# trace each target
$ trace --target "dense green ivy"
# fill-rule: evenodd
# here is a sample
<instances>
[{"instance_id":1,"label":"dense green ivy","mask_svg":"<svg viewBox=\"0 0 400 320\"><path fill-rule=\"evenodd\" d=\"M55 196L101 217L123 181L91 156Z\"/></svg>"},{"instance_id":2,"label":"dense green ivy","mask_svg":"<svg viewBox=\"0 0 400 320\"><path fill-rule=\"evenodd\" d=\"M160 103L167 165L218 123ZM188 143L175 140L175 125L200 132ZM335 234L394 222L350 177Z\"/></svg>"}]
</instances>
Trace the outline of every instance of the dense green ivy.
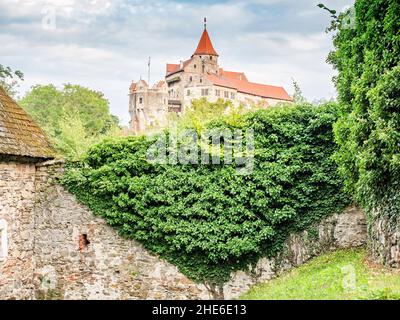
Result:
<instances>
[{"instance_id":1,"label":"dense green ivy","mask_svg":"<svg viewBox=\"0 0 400 320\"><path fill-rule=\"evenodd\" d=\"M335 51L331 53L329 59L339 72L336 81L341 106L339 119L335 127L335 137L340 147L335 156L340 171L345 178L346 187L366 209L369 214L373 208L381 206L390 207L391 215L397 216L400 222L400 162L400 2L396 0L355 0L353 23L350 27L339 23L334 38ZM339 21L345 19L346 14L341 14Z\"/></svg>"},{"instance_id":2,"label":"dense green ivy","mask_svg":"<svg viewBox=\"0 0 400 320\"><path fill-rule=\"evenodd\" d=\"M223 119L209 125L214 128L253 129L255 140L254 171L247 175L240 175L233 164L207 165L203 164L187 165L154 164L146 161L146 152L156 138L130 137L107 141L92 148L83 162L68 166L63 181L64 185L97 214L103 217L123 235L139 241L147 248L176 265L185 274L195 281L218 285L228 280L232 271L246 268L263 256L273 256L278 252L290 232L308 228L311 224L332 213L341 211L350 201L342 191L342 182L337 173L337 168L331 157L336 148L333 138L332 125L337 119L337 108L334 103L321 106L303 105L262 110L243 116L242 121L236 121L234 126Z\"/></svg>"}]
</instances>

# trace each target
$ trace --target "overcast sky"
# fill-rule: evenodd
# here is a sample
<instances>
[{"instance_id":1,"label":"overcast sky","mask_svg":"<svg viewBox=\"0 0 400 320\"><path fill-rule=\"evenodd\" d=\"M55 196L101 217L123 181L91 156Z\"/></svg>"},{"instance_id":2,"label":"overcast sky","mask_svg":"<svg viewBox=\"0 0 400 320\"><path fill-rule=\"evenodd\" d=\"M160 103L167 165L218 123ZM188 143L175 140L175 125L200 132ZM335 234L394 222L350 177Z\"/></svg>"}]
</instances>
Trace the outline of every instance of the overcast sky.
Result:
<instances>
[{"instance_id":1,"label":"overcast sky","mask_svg":"<svg viewBox=\"0 0 400 320\"><path fill-rule=\"evenodd\" d=\"M128 88L132 80L147 79L147 60L150 55L152 60L151 83L164 77L166 62L174 63L189 58L197 46L203 27L203 16L208 18L208 29L215 48L220 56L220 66L227 70L246 72L250 81L283 86L292 94L292 78L298 81L306 97L310 100L335 97L336 93L331 81L334 71L325 61L331 47L331 35L324 33L330 21L329 14L315 6L322 1L329 7L341 10L352 4L354 0L223 0L219 1L199 0L143 0L0 0L0 63L25 72L25 80L21 87L23 93L35 84L54 84L59 86L65 83L79 84L103 92L110 103L112 113L120 117L124 124L128 124Z\"/></svg>"}]
</instances>

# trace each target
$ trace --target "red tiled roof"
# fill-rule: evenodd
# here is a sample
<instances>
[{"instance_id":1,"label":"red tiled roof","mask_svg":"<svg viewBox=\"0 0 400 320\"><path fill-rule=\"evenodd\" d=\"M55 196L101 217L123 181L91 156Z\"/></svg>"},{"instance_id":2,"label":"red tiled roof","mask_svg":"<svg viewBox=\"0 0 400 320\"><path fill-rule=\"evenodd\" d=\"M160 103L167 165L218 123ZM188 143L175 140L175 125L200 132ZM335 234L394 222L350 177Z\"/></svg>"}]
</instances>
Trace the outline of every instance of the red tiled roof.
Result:
<instances>
[{"instance_id":1,"label":"red tiled roof","mask_svg":"<svg viewBox=\"0 0 400 320\"><path fill-rule=\"evenodd\" d=\"M166 74L169 74L174 73L178 71L179 71L180 67L180 65L178 64L167 64L166 67Z\"/></svg>"},{"instance_id":2,"label":"red tiled roof","mask_svg":"<svg viewBox=\"0 0 400 320\"><path fill-rule=\"evenodd\" d=\"M200 54L208 55L219 56L213 47L213 46L208 33L206 29L205 28L202 35L197 48L194 54L192 55L202 55Z\"/></svg>"},{"instance_id":3,"label":"red tiled roof","mask_svg":"<svg viewBox=\"0 0 400 320\"><path fill-rule=\"evenodd\" d=\"M177 72L183 71L186 66L193 60L191 59L187 59L189 60L183 61L182 69L181 67L180 69L180 64L167 64L166 67L166 74L167 76L173 74Z\"/></svg>"},{"instance_id":4,"label":"red tiled roof","mask_svg":"<svg viewBox=\"0 0 400 320\"><path fill-rule=\"evenodd\" d=\"M211 74L208 76L208 80L217 86L220 86L235 89L239 92L267 98L289 101L292 101L292 99L283 87L279 87L268 85L253 83L247 81L235 79L230 77L222 76L218 76Z\"/></svg>"},{"instance_id":5,"label":"red tiled roof","mask_svg":"<svg viewBox=\"0 0 400 320\"><path fill-rule=\"evenodd\" d=\"M146 81L141 79L137 82L132 81L130 88L130 93L131 93L137 90L140 83L141 85L142 83L142 86L148 87L148 85Z\"/></svg>"},{"instance_id":6,"label":"red tiled roof","mask_svg":"<svg viewBox=\"0 0 400 320\"><path fill-rule=\"evenodd\" d=\"M223 77L239 80L248 82L248 80L246 76L243 72L238 72L226 71L221 68L219 70L219 75Z\"/></svg>"},{"instance_id":7,"label":"red tiled roof","mask_svg":"<svg viewBox=\"0 0 400 320\"><path fill-rule=\"evenodd\" d=\"M162 80L158 82L154 85L154 88L160 88L164 86L165 85L165 81Z\"/></svg>"}]
</instances>

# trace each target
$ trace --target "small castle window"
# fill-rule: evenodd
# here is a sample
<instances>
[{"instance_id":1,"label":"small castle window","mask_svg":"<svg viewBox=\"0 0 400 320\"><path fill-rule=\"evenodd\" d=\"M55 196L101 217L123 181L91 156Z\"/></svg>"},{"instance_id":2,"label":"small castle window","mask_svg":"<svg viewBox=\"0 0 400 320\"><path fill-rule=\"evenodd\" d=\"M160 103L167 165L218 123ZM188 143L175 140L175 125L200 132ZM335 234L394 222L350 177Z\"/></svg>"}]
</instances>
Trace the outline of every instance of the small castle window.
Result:
<instances>
[{"instance_id":1,"label":"small castle window","mask_svg":"<svg viewBox=\"0 0 400 320\"><path fill-rule=\"evenodd\" d=\"M8 254L8 243L7 228L7 224L6 220L2 219L0 219L0 261L4 260L7 258Z\"/></svg>"},{"instance_id":2,"label":"small castle window","mask_svg":"<svg viewBox=\"0 0 400 320\"><path fill-rule=\"evenodd\" d=\"M139 99L139 104L142 104L143 102L143 98L141 96Z\"/></svg>"},{"instance_id":3,"label":"small castle window","mask_svg":"<svg viewBox=\"0 0 400 320\"><path fill-rule=\"evenodd\" d=\"M191 76L190 75L189 81L192 82L193 81L193 77Z\"/></svg>"},{"instance_id":4,"label":"small castle window","mask_svg":"<svg viewBox=\"0 0 400 320\"><path fill-rule=\"evenodd\" d=\"M196 63L195 65L194 63L194 69L198 68L197 67Z\"/></svg>"},{"instance_id":5,"label":"small castle window","mask_svg":"<svg viewBox=\"0 0 400 320\"><path fill-rule=\"evenodd\" d=\"M213 56L210 56L210 60L213 60L212 57Z\"/></svg>"},{"instance_id":6,"label":"small castle window","mask_svg":"<svg viewBox=\"0 0 400 320\"><path fill-rule=\"evenodd\" d=\"M204 82L203 81L202 77L201 79L200 77L200 83Z\"/></svg>"}]
</instances>

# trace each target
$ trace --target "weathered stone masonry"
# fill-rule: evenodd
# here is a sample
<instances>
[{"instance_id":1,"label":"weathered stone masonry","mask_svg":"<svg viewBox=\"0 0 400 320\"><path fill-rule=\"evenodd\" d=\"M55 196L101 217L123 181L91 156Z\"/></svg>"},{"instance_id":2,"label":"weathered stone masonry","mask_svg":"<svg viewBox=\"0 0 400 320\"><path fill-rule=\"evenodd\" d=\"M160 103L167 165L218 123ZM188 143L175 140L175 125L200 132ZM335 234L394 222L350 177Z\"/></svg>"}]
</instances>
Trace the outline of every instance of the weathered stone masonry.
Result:
<instances>
[{"instance_id":1,"label":"weathered stone masonry","mask_svg":"<svg viewBox=\"0 0 400 320\"><path fill-rule=\"evenodd\" d=\"M205 287L193 283L177 271L175 267L161 260L147 251L138 243L119 237L117 233L101 219L96 217L88 209L76 202L74 197L57 184L57 177L62 171L62 164L44 164L38 166L36 174L35 243L34 253L35 257L35 270L34 281L37 298L43 296L66 299L186 299L199 298L208 299L209 295Z\"/></svg>"},{"instance_id":2,"label":"weathered stone masonry","mask_svg":"<svg viewBox=\"0 0 400 320\"><path fill-rule=\"evenodd\" d=\"M0 231L3 236L1 240L2 249L0 259L0 298L10 299L11 298L27 298L32 297L33 284L32 279L34 267L33 253L34 239L33 233L34 227L34 189L35 165L31 163L0 162L0 221L3 221L3 226Z\"/></svg>"},{"instance_id":3,"label":"weathered stone masonry","mask_svg":"<svg viewBox=\"0 0 400 320\"><path fill-rule=\"evenodd\" d=\"M46 162L39 165L11 163L0 163L0 190L2 195L0 209L0 218L8 221L9 254L5 262L0 262L0 298L13 299L197 299L222 298L211 294L204 285L195 284L184 276L173 266L147 251L137 242L121 238L111 227L85 207L77 202L73 196L57 183L58 178L63 171L62 162ZM358 246L365 243L366 231L363 212L355 208L350 208L340 215L333 215L315 226L313 233L305 232L293 235L289 238L281 255L273 260L262 259L253 270L246 272L236 272L229 283L225 284L223 291L224 298L236 298L252 285L275 277L284 271L301 264L316 255L331 249Z\"/></svg>"}]
</instances>

